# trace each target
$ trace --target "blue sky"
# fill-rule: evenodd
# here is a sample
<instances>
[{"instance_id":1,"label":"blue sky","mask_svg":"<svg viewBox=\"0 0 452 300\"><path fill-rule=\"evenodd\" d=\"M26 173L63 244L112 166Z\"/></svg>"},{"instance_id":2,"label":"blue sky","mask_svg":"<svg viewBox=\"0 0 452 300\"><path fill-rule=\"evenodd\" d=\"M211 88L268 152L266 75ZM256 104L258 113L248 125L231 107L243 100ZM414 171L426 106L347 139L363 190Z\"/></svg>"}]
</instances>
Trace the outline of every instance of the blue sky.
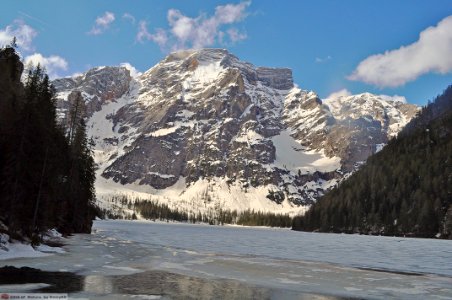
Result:
<instances>
[{"instance_id":1,"label":"blue sky","mask_svg":"<svg viewBox=\"0 0 452 300\"><path fill-rule=\"evenodd\" d=\"M294 80L301 88L316 91L322 99L335 92L342 94L369 92L380 94L405 96L408 102L422 105L443 91L452 81L452 0L382 0L376 1L354 0L272 1L268 0L240 1L120 1L116 0L94 1L66 1L44 0L37 1L3 0L0 12L0 44L6 43L12 34L18 36L20 51L24 59L42 62L52 77L66 76L85 71L96 66L129 63L140 71L145 71L157 63L171 51L184 48L215 47L226 48L241 59L259 66L288 67L293 70Z\"/></svg>"}]
</instances>

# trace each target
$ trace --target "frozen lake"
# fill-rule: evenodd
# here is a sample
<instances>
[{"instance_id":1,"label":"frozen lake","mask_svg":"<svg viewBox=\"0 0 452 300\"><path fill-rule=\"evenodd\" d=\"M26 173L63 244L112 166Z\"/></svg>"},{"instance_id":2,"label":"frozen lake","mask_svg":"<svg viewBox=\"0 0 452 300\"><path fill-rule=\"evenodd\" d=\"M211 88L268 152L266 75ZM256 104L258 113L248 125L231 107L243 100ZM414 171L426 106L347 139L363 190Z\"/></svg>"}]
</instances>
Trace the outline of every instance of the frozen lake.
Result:
<instances>
[{"instance_id":1,"label":"frozen lake","mask_svg":"<svg viewBox=\"0 0 452 300\"><path fill-rule=\"evenodd\" d=\"M77 235L69 239L65 253L45 257L14 259L1 262L2 265L27 266L43 270L73 272L80 276L79 290L70 291L73 298L106 299L127 299L133 296L137 299L178 298L221 298L237 299L256 298L281 299L331 299L352 297L370 299L452 299L452 241L440 240L295 232L283 229L229 227L131 221L96 221L92 235ZM13 288L0 285L0 292Z\"/></svg>"}]
</instances>

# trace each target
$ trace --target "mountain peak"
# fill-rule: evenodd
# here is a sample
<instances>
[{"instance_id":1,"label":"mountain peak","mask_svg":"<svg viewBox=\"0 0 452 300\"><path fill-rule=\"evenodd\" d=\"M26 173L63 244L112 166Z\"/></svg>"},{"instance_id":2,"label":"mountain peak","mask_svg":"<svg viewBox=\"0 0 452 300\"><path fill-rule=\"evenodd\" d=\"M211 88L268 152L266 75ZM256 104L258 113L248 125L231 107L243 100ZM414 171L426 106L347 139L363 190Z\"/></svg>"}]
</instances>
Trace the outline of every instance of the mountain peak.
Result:
<instances>
[{"instance_id":1,"label":"mountain peak","mask_svg":"<svg viewBox=\"0 0 452 300\"><path fill-rule=\"evenodd\" d=\"M365 101L383 101L388 103L397 104L395 103L402 104L406 104L407 102L405 97L396 95L392 96L380 94L380 95L367 92L362 93L353 95L340 95L340 96L327 99L324 100L327 102L336 102L334 101L342 102Z\"/></svg>"},{"instance_id":2,"label":"mountain peak","mask_svg":"<svg viewBox=\"0 0 452 300\"><path fill-rule=\"evenodd\" d=\"M401 108L374 101L379 105L372 105L373 94L356 95L357 100L336 112L327 108L316 94L294 86L291 69L285 68L257 67L250 63L242 61L225 49L200 49L174 52L143 74L133 79L129 76L119 76L129 70L116 73L106 68L95 69L80 77L80 82L62 81L56 86L63 110L68 95L74 90L82 92L91 112L87 125L96 144L95 149L97 164L98 195L111 195L112 191L128 192L144 191L160 201L171 201L174 207L192 205L194 210L208 210L217 206L232 209L253 209L291 212L300 211L300 205L310 204L327 189L338 183L345 174L354 170L355 164L363 161L381 145L387 143L389 137L400 130L399 125L411 118L400 112Z\"/></svg>"},{"instance_id":3,"label":"mountain peak","mask_svg":"<svg viewBox=\"0 0 452 300\"><path fill-rule=\"evenodd\" d=\"M398 96L377 95L367 92L354 95L344 95L327 99L322 102L329 107L331 112L337 120L359 119L370 120L369 117L379 122L386 132L389 138L396 136L401 129L414 117L418 110L418 106L411 104L407 104L404 97Z\"/></svg>"},{"instance_id":4,"label":"mountain peak","mask_svg":"<svg viewBox=\"0 0 452 300\"><path fill-rule=\"evenodd\" d=\"M240 85L243 80L251 84L259 82L264 86L281 90L289 90L294 87L292 73L291 69L285 68L257 67L250 63L241 60L225 49L213 48L204 48L206 49L188 50L183 50L171 53L158 64L146 72L143 79L147 80L157 74L159 77L172 78L178 77L189 83L190 86L198 84L202 85L208 83L212 84L215 82L220 81L224 84L231 84L230 79L235 78L239 81L235 82ZM224 76L227 77L226 81L219 80Z\"/></svg>"},{"instance_id":5,"label":"mountain peak","mask_svg":"<svg viewBox=\"0 0 452 300\"><path fill-rule=\"evenodd\" d=\"M199 60L206 61L217 61L222 59L227 56L233 56L228 50L219 48L204 48L200 49L195 49L181 50L170 53L162 62L170 62L184 60L190 57L194 57Z\"/></svg>"}]
</instances>

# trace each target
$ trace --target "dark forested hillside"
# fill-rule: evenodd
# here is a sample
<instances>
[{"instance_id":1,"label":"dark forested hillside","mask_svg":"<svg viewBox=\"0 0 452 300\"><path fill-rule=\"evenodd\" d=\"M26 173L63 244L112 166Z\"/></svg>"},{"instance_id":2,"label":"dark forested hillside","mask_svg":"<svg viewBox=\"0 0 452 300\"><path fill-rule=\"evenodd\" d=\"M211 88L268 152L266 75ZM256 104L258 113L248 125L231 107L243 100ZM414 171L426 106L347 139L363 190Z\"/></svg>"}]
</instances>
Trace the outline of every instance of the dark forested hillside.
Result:
<instances>
[{"instance_id":1,"label":"dark forested hillside","mask_svg":"<svg viewBox=\"0 0 452 300\"><path fill-rule=\"evenodd\" d=\"M86 133L81 108L68 128L57 123L53 89L44 70L38 66L28 71L23 84L21 80L23 65L13 47L0 48L0 214L1 230L6 230L12 237L35 236L44 230L56 227L65 233L80 232L90 232L93 217L94 189L94 163Z\"/></svg>"},{"instance_id":2,"label":"dark forested hillside","mask_svg":"<svg viewBox=\"0 0 452 300\"><path fill-rule=\"evenodd\" d=\"M294 219L293 229L310 231L317 230L325 232L339 232L427 237L439 236L452 239L452 85L432 103L429 103L398 137L394 139L381 151L368 159L366 163L361 169L323 197L303 216Z\"/></svg>"}]
</instances>

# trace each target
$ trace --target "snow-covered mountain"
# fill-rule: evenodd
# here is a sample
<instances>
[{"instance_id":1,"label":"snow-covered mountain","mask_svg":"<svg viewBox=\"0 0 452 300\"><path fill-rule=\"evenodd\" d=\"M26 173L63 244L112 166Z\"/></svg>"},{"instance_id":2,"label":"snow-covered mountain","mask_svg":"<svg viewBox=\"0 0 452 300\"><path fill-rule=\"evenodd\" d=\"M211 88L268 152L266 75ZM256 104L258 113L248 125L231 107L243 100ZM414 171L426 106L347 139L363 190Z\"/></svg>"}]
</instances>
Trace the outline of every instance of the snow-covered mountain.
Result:
<instances>
[{"instance_id":1,"label":"snow-covered mountain","mask_svg":"<svg viewBox=\"0 0 452 300\"><path fill-rule=\"evenodd\" d=\"M242 61L224 49L205 49L172 53L148 71L134 78L126 67L102 67L93 69L78 77L54 80L61 114L67 111L68 103L75 92L81 92L88 106L88 128L95 141L95 158L99 166L96 186L99 199L118 193L140 196L151 196L155 200L194 211L215 207L243 210L250 208L258 210L278 212L300 212L326 190L336 184L399 131L417 112L416 106L370 94L365 94L329 99L324 102L313 92L303 90L294 85L291 69L257 67Z\"/></svg>"}]
</instances>

